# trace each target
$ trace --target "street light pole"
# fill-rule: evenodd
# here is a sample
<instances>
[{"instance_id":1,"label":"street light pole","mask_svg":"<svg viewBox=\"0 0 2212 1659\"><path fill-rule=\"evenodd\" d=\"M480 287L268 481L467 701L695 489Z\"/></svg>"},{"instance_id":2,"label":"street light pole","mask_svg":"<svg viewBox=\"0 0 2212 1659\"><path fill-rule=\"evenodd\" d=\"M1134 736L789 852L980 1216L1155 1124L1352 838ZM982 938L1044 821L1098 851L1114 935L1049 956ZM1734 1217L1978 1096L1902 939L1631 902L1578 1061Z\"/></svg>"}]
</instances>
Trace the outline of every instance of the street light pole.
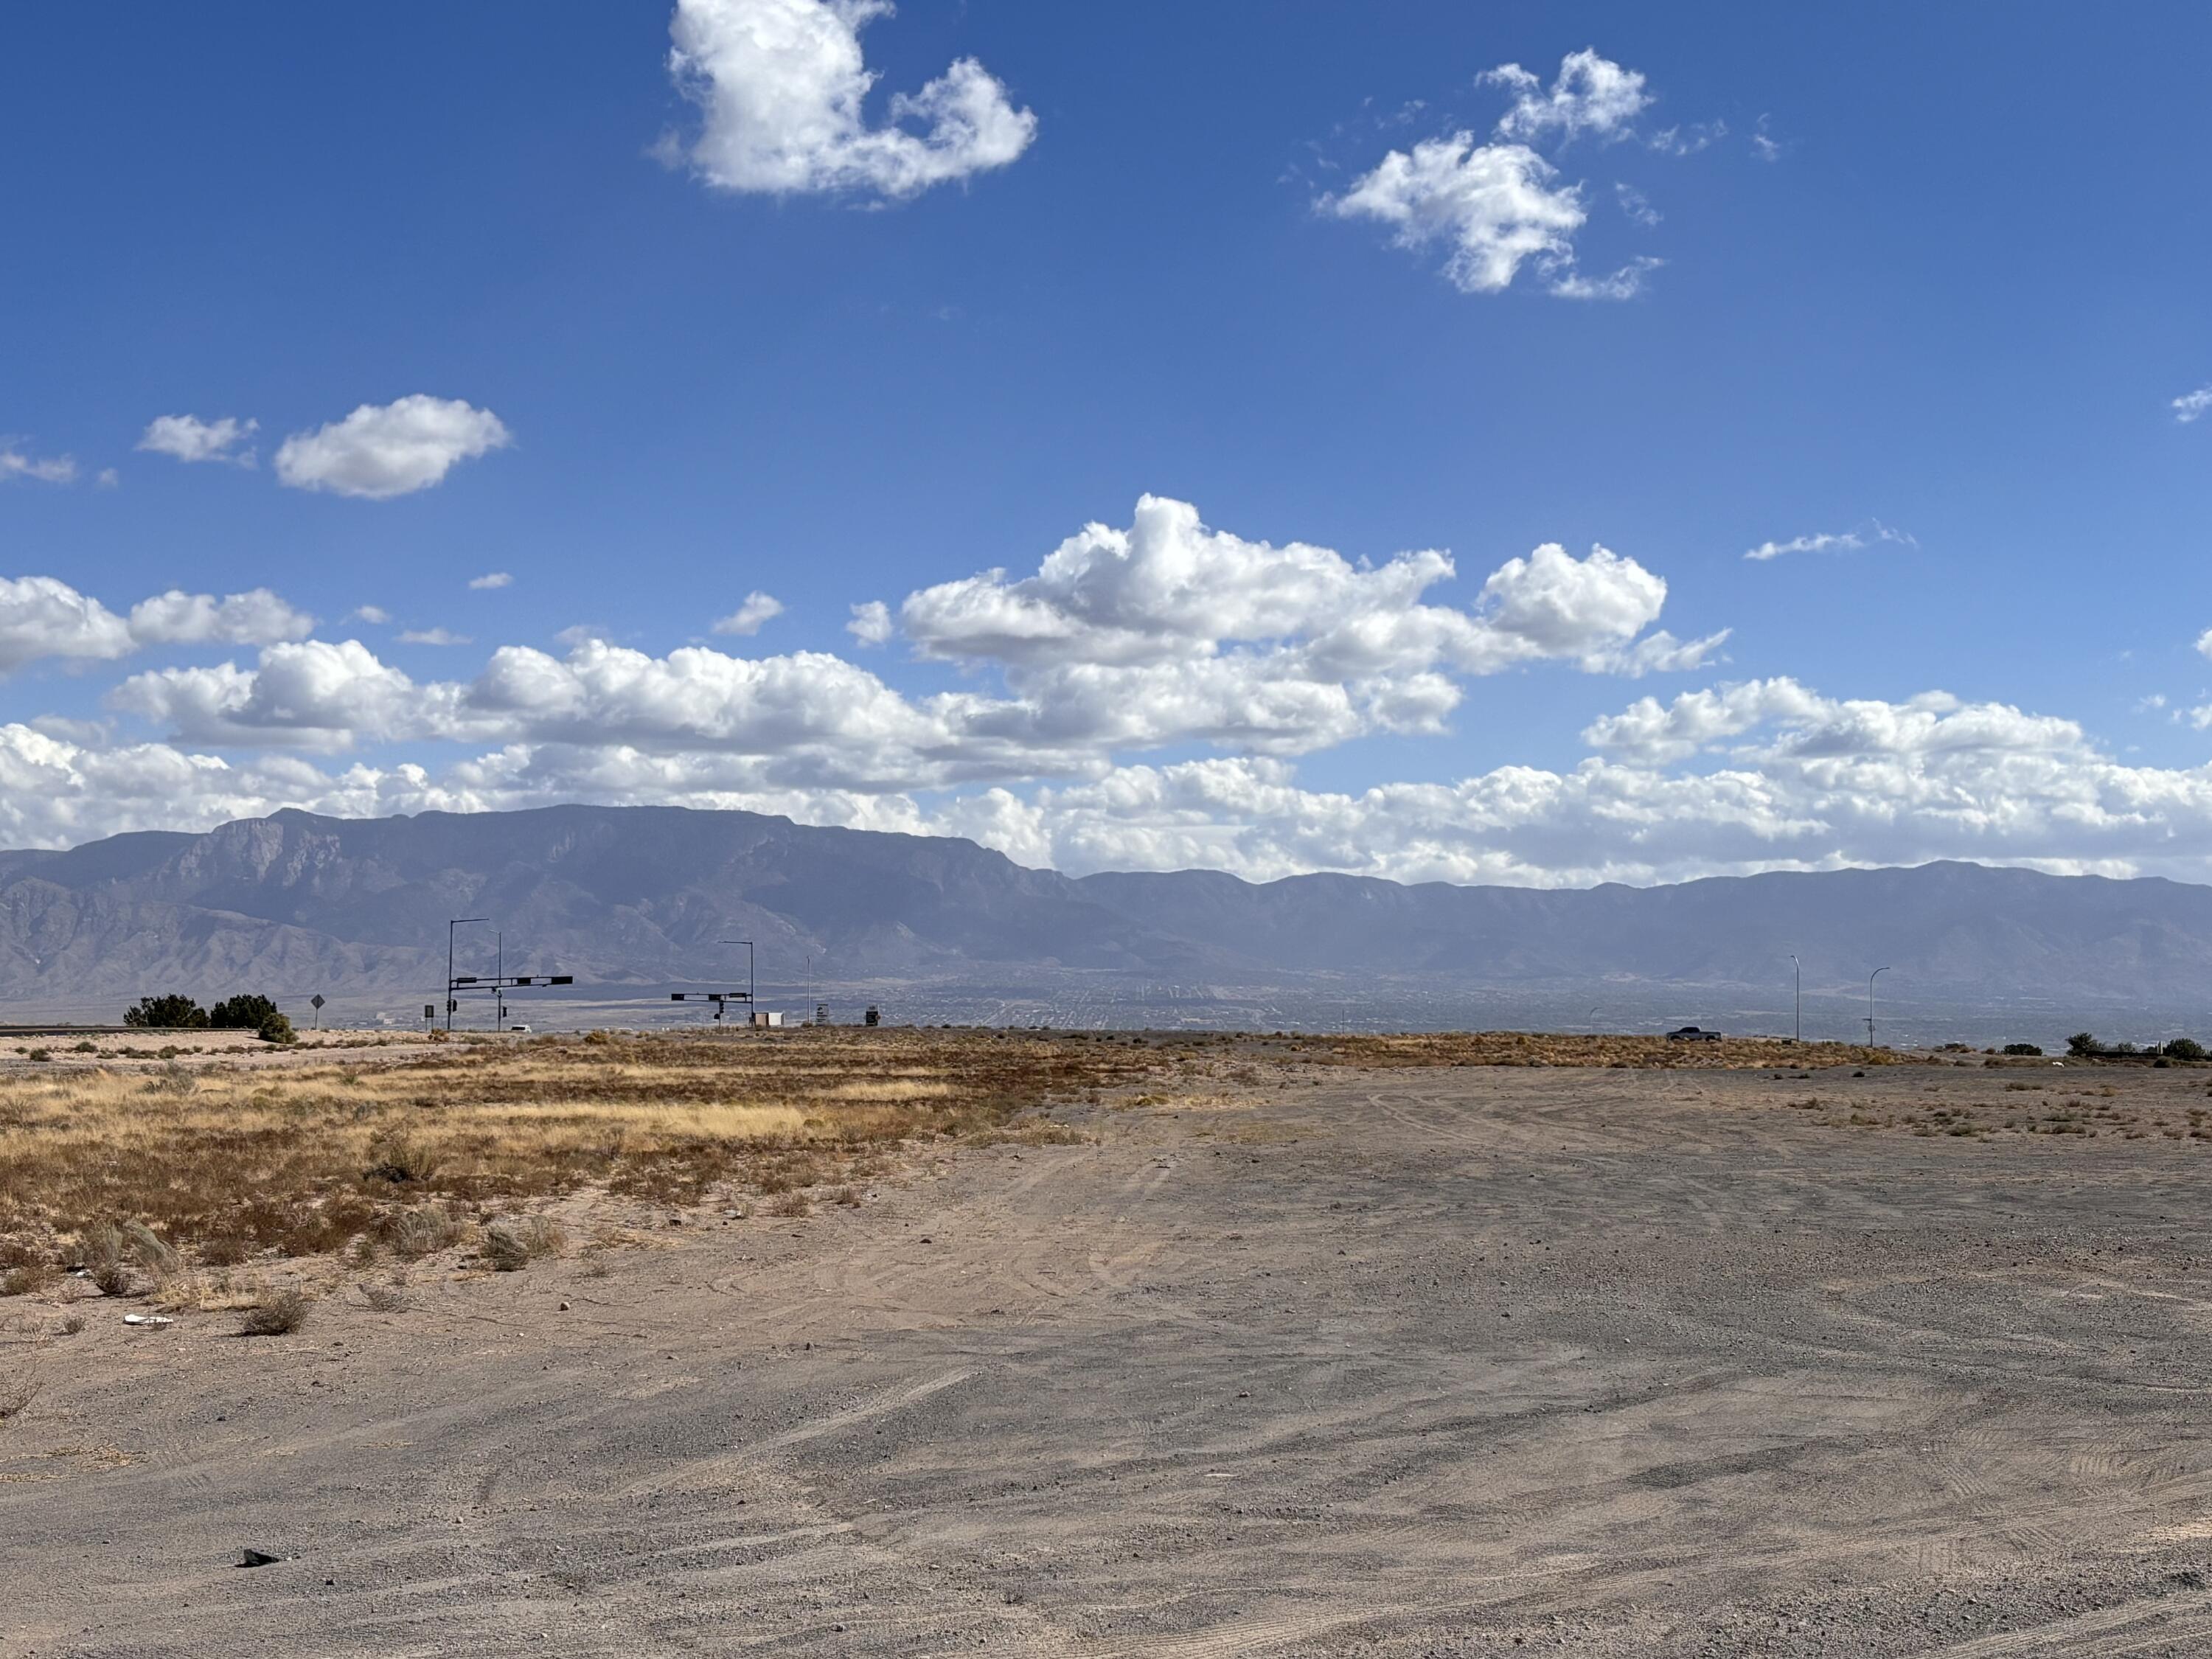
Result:
<instances>
[{"instance_id":1,"label":"street light pole","mask_svg":"<svg viewBox=\"0 0 2212 1659\"><path fill-rule=\"evenodd\" d=\"M450 1034L455 998L453 994L454 942L454 930L460 925L486 922L489 918L462 918L449 920L448 975L446 988L445 1030Z\"/></svg>"},{"instance_id":2,"label":"street light pole","mask_svg":"<svg viewBox=\"0 0 2212 1659\"><path fill-rule=\"evenodd\" d=\"M1790 959L1796 970L1796 1042L1802 1045L1802 964L1795 953L1790 953Z\"/></svg>"},{"instance_id":3,"label":"street light pole","mask_svg":"<svg viewBox=\"0 0 2212 1659\"><path fill-rule=\"evenodd\" d=\"M1880 972L1890 970L1886 965L1875 970L1869 975L1869 1012L1866 1022L1868 1029L1868 1044L1869 1048L1875 1046L1875 980Z\"/></svg>"},{"instance_id":4,"label":"street light pole","mask_svg":"<svg viewBox=\"0 0 2212 1659\"><path fill-rule=\"evenodd\" d=\"M754 1015L757 1009L756 988L754 975L754 941L748 939L718 941L723 945L744 945L748 950L748 983L747 1001L749 1026L755 1024Z\"/></svg>"}]
</instances>

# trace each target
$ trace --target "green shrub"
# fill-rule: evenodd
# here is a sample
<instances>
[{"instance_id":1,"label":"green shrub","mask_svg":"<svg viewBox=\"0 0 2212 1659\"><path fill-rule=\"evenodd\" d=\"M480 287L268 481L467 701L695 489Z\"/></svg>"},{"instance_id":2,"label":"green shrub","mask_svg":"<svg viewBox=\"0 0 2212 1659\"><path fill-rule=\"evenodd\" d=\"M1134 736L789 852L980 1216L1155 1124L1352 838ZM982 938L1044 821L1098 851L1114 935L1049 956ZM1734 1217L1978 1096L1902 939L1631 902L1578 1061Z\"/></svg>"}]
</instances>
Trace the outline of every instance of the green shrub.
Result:
<instances>
[{"instance_id":1,"label":"green shrub","mask_svg":"<svg viewBox=\"0 0 2212 1659\"><path fill-rule=\"evenodd\" d=\"M2191 1038L2183 1037L2171 1040L2164 1045L2162 1054L2168 1059L2195 1061L2207 1059L2208 1051L2203 1044Z\"/></svg>"},{"instance_id":2,"label":"green shrub","mask_svg":"<svg viewBox=\"0 0 2212 1659\"><path fill-rule=\"evenodd\" d=\"M2005 1055L2018 1056L2041 1057L2045 1052L2039 1045L2027 1042L2013 1042L2004 1046L2002 1052Z\"/></svg>"},{"instance_id":3,"label":"green shrub","mask_svg":"<svg viewBox=\"0 0 2212 1659\"><path fill-rule=\"evenodd\" d=\"M135 1028L160 1029L204 1029L210 1025L210 1016L191 998L173 994L144 998L125 1012L124 1024Z\"/></svg>"},{"instance_id":4,"label":"green shrub","mask_svg":"<svg viewBox=\"0 0 2212 1659\"><path fill-rule=\"evenodd\" d=\"M278 1016L279 1012L272 999L258 994L238 994L218 1003L209 1012L207 1024L216 1029L259 1030L271 1017Z\"/></svg>"},{"instance_id":5,"label":"green shrub","mask_svg":"<svg viewBox=\"0 0 2212 1659\"><path fill-rule=\"evenodd\" d=\"M258 1032L258 1039L266 1043L286 1045L296 1042L297 1036L289 1018L281 1012L271 1010L259 1024Z\"/></svg>"},{"instance_id":6,"label":"green shrub","mask_svg":"<svg viewBox=\"0 0 2212 1659\"><path fill-rule=\"evenodd\" d=\"M2068 1053L2077 1057L2092 1057L2106 1052L2104 1045L2091 1033L2084 1031L2072 1035L2068 1040Z\"/></svg>"}]
</instances>

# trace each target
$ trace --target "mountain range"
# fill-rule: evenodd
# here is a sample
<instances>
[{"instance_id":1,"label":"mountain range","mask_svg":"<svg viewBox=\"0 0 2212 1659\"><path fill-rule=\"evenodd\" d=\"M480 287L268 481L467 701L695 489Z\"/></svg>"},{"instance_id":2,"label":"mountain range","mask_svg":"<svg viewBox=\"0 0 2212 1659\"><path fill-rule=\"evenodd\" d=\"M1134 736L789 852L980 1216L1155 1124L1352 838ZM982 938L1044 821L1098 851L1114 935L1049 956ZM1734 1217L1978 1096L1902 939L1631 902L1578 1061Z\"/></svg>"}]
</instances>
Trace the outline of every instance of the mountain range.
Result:
<instances>
[{"instance_id":1,"label":"mountain range","mask_svg":"<svg viewBox=\"0 0 2212 1659\"><path fill-rule=\"evenodd\" d=\"M756 940L763 981L852 983L968 981L1009 984L1064 975L1199 983L1552 988L1570 1001L1589 988L1788 986L1791 951L1805 962L1807 991L1840 995L1884 964L1919 995L1985 1002L2212 1006L2212 889L2154 878L2063 877L1963 864L1713 878L1644 889L1613 884L1575 890L1458 886L1317 874L1254 884L1220 872L1064 874L1028 868L968 841L804 826L778 817L675 808L564 806L528 811L343 820L289 811L195 834L131 833L64 851L0 852L0 1000L19 1006L129 1000L153 990L419 999L442 982L449 918L495 918L460 933L465 972L487 968L496 929L508 973L571 973L583 988L727 981L744 964L729 939Z\"/></svg>"}]
</instances>

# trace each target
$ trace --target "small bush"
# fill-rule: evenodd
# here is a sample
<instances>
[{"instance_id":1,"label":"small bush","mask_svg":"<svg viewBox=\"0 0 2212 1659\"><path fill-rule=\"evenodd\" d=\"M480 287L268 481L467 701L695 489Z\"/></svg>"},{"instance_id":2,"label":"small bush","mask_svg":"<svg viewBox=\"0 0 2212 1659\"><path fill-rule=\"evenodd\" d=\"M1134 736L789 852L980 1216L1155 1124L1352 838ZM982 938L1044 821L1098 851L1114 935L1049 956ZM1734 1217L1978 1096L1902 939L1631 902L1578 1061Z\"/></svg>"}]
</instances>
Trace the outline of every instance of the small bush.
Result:
<instances>
[{"instance_id":1,"label":"small bush","mask_svg":"<svg viewBox=\"0 0 2212 1659\"><path fill-rule=\"evenodd\" d=\"M447 1209L434 1206L405 1211L388 1225L387 1239L395 1255L410 1261L458 1244L466 1230L464 1223Z\"/></svg>"},{"instance_id":2,"label":"small bush","mask_svg":"<svg viewBox=\"0 0 2212 1659\"><path fill-rule=\"evenodd\" d=\"M97 1054L99 1051L97 1044L88 1040L82 1040L73 1045L70 1052L82 1054Z\"/></svg>"},{"instance_id":3,"label":"small bush","mask_svg":"<svg viewBox=\"0 0 2212 1659\"><path fill-rule=\"evenodd\" d=\"M257 1033L260 1041L270 1044L289 1045L297 1042L297 1035L289 1018L281 1012L271 1011L259 1024Z\"/></svg>"},{"instance_id":4,"label":"small bush","mask_svg":"<svg viewBox=\"0 0 2212 1659\"><path fill-rule=\"evenodd\" d=\"M43 1047L39 1047L27 1049L27 1056L29 1060L40 1063L50 1062L52 1058L52 1050Z\"/></svg>"},{"instance_id":5,"label":"small bush","mask_svg":"<svg viewBox=\"0 0 2212 1659\"><path fill-rule=\"evenodd\" d=\"M306 1323L310 1304L307 1298L299 1289L289 1287L273 1293L246 1314L240 1324L241 1335L280 1335L295 1333Z\"/></svg>"},{"instance_id":6,"label":"small bush","mask_svg":"<svg viewBox=\"0 0 2212 1659\"><path fill-rule=\"evenodd\" d=\"M364 1300L372 1310L385 1313L398 1313L407 1311L410 1304L404 1290L396 1285L364 1283L361 1287Z\"/></svg>"},{"instance_id":7,"label":"small bush","mask_svg":"<svg viewBox=\"0 0 2212 1659\"><path fill-rule=\"evenodd\" d=\"M2027 1042L2014 1042L2005 1045L2002 1052L2008 1056L2041 1057L2045 1052L2039 1045Z\"/></svg>"},{"instance_id":8,"label":"small bush","mask_svg":"<svg viewBox=\"0 0 2212 1659\"><path fill-rule=\"evenodd\" d=\"M2191 1061L2203 1060L2208 1057L2208 1051L2204 1045L2192 1038L2182 1037L2167 1042L2162 1048L2165 1058Z\"/></svg>"},{"instance_id":9,"label":"small bush","mask_svg":"<svg viewBox=\"0 0 2212 1659\"><path fill-rule=\"evenodd\" d=\"M519 1272L533 1259L557 1255L566 1243L565 1231L557 1223L546 1217L524 1217L497 1222L487 1231L483 1253L485 1260L496 1272Z\"/></svg>"},{"instance_id":10,"label":"small bush","mask_svg":"<svg viewBox=\"0 0 2212 1659\"><path fill-rule=\"evenodd\" d=\"M2093 1057L2107 1052L2104 1045L2091 1033L2084 1031L2072 1035L2068 1040L2068 1053L2075 1057Z\"/></svg>"},{"instance_id":11,"label":"small bush","mask_svg":"<svg viewBox=\"0 0 2212 1659\"><path fill-rule=\"evenodd\" d=\"M370 1165L363 1173L363 1180L381 1181L395 1184L424 1184L434 1179L441 1166L440 1157L428 1144L402 1135L386 1138L373 1143L369 1150Z\"/></svg>"}]
</instances>

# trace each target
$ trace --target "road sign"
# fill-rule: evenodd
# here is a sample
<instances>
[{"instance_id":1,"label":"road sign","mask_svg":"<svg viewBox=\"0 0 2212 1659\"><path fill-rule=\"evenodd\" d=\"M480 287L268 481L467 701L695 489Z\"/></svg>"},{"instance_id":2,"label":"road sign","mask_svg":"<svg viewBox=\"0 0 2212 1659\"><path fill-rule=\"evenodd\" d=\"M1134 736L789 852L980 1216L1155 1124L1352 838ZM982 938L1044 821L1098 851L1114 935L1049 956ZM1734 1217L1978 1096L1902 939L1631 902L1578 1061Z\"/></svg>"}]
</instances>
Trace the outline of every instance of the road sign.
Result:
<instances>
[{"instance_id":1,"label":"road sign","mask_svg":"<svg viewBox=\"0 0 2212 1659\"><path fill-rule=\"evenodd\" d=\"M312 996L310 1000L311 1005L316 1012L316 1028L319 1030L319 1020L320 1012L325 1005L325 999L319 993Z\"/></svg>"}]
</instances>

